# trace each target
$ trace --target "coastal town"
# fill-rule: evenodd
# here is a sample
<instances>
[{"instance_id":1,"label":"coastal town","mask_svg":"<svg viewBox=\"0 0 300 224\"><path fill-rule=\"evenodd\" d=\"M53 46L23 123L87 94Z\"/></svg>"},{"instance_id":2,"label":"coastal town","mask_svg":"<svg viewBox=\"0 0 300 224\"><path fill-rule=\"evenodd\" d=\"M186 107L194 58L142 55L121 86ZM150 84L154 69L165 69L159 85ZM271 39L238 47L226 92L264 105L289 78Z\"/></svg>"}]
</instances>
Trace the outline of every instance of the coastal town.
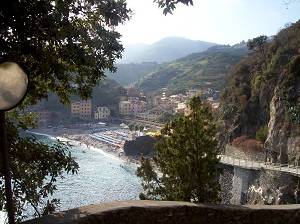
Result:
<instances>
[{"instance_id":1,"label":"coastal town","mask_svg":"<svg viewBox=\"0 0 300 224\"><path fill-rule=\"evenodd\" d=\"M97 106L97 99L72 101L67 112L63 113L56 110L34 108L31 113L35 114L38 120L39 127L36 131L42 133L47 133L52 136L63 137L69 140L76 141L88 147L92 146L106 151L118 157L123 157L127 160L132 160L132 157L126 157L126 152L124 152L124 145L128 142L134 142L143 136L151 138L158 134L164 123L173 118L178 114L189 114L190 110L188 106L188 100L195 96L198 96L210 103L213 109L217 109L219 105L218 98L218 91L207 88L206 90L194 89L189 90L184 94L170 94L165 87L159 93L150 95L138 90L138 89L131 87L126 89L126 94L120 97L118 105L104 106L103 105ZM153 145L152 143L147 147L153 150ZM71 122L66 122L71 118ZM133 162L137 162L137 158Z\"/></svg>"},{"instance_id":2,"label":"coastal town","mask_svg":"<svg viewBox=\"0 0 300 224\"><path fill-rule=\"evenodd\" d=\"M79 123L94 122L101 122L110 123L113 121L127 121L124 123L128 123L128 119L143 121L158 122L163 122L167 121L166 115L184 114L189 114L188 100L195 96L199 96L204 100L210 103L213 109L217 109L219 105L219 92L209 88L205 89L204 91L199 89L193 89L186 91L186 94L169 94L168 89L164 88L157 94L147 94L147 95L135 88L131 87L126 89L126 95L120 97L118 105L98 106L91 100L80 100L71 102L68 115L73 118L77 118ZM54 110L46 109L40 110L37 108L31 111L37 115L39 124L41 126L52 126L55 117L59 117L67 115ZM58 123L64 124L63 119Z\"/></svg>"}]
</instances>

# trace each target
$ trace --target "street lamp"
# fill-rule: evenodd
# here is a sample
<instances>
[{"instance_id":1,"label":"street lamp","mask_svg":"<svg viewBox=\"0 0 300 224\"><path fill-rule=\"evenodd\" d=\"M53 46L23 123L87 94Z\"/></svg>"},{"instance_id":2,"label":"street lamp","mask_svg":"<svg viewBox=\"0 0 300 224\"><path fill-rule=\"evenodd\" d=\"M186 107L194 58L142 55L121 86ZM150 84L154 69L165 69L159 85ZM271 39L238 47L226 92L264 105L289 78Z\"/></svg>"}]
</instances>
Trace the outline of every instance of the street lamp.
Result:
<instances>
[{"instance_id":1,"label":"street lamp","mask_svg":"<svg viewBox=\"0 0 300 224\"><path fill-rule=\"evenodd\" d=\"M5 62L0 64L0 146L3 165L3 169L5 178L6 205L7 209L9 224L15 224L14 210L13 199L13 195L11 181L11 177L9 165L9 158L8 153L6 133L5 126L5 111L8 111L12 109L22 102L27 92L28 80L27 76L23 70L16 63L10 62Z\"/></svg>"}]
</instances>

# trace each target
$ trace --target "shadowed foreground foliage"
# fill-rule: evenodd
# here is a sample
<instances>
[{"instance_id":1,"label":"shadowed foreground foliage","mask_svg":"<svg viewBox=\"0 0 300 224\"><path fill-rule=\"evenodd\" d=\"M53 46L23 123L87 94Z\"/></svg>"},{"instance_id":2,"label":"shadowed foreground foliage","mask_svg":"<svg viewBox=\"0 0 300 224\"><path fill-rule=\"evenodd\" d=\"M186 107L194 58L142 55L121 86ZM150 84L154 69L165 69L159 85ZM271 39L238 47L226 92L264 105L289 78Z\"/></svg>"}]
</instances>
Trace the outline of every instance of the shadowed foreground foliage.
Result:
<instances>
[{"instance_id":1,"label":"shadowed foreground foliage","mask_svg":"<svg viewBox=\"0 0 300 224\"><path fill-rule=\"evenodd\" d=\"M42 0L38 1L26 0L2 0L0 11L0 63L10 61L18 63L27 74L30 80L27 97L19 109L9 113L6 122L8 126L8 136L9 154L11 160L14 196L17 215L21 220L23 210L33 207L36 215L51 213L58 203L57 199L46 201L56 188L55 181L66 172L76 173L78 166L63 144L49 146L41 143L31 137L20 136L19 132L35 125L31 116L25 110L40 100L48 97L49 92L58 96L61 102L68 103L71 95L78 95L83 98L87 98L91 95L93 87L104 77L104 70L115 71L114 63L116 59L121 57L123 48L119 40L121 35L114 30L117 25L129 19L131 11L127 7L126 0L103 0L99 1L91 0ZM0 210L5 209L5 201L3 177L3 170L0 168Z\"/></svg>"}]
</instances>

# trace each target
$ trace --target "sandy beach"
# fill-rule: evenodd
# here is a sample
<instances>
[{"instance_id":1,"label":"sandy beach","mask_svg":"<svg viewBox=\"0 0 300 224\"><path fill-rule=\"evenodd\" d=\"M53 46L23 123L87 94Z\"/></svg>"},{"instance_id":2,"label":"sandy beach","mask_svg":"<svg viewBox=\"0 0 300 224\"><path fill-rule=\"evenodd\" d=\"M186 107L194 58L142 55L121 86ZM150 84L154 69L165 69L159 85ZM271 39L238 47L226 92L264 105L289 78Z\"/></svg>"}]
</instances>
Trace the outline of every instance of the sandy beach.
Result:
<instances>
[{"instance_id":1,"label":"sandy beach","mask_svg":"<svg viewBox=\"0 0 300 224\"><path fill-rule=\"evenodd\" d=\"M129 162L135 164L140 164L140 160L132 157L126 156L122 148L115 147L104 143L91 137L89 134L90 134L90 130L79 129L73 128L74 129L67 128L69 129L49 128L41 128L37 129L34 129L30 130L30 132L39 134L43 134L51 136L57 138L62 141L65 141L72 144L72 143L76 143L76 145L81 146L85 146L87 150L90 150L95 149L100 152L102 151L111 155L126 162Z\"/></svg>"}]
</instances>

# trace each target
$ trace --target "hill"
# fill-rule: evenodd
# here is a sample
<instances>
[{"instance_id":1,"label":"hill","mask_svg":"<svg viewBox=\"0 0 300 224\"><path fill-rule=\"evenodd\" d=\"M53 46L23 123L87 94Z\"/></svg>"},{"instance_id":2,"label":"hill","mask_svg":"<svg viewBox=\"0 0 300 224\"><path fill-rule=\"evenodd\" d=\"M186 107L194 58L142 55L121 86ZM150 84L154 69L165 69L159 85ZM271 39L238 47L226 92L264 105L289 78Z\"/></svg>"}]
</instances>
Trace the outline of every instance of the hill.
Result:
<instances>
[{"instance_id":1,"label":"hill","mask_svg":"<svg viewBox=\"0 0 300 224\"><path fill-rule=\"evenodd\" d=\"M211 47L217 44L203 41L197 41L179 37L169 37L161 40L150 45L142 44L135 44L125 45L125 50L123 54L123 58L117 63L124 64L130 63L153 62L157 62L159 63L171 61L185 56L192 53L201 52L206 50Z\"/></svg>"},{"instance_id":2,"label":"hill","mask_svg":"<svg viewBox=\"0 0 300 224\"><path fill-rule=\"evenodd\" d=\"M256 139L263 143L263 149L266 156L270 161L284 163L299 164L300 152L300 63L300 20L298 22L282 30L269 41L265 36L255 40L266 40L264 41L252 41L252 53L242 60L234 69L230 77L229 84L222 97L220 115L223 126L220 136L224 145L232 143L235 139L245 136L248 138Z\"/></svg>"},{"instance_id":3,"label":"hill","mask_svg":"<svg viewBox=\"0 0 300 224\"><path fill-rule=\"evenodd\" d=\"M123 86L133 85L135 82L139 80L147 74L156 70L161 66L158 63L154 62L142 62L144 63L139 63L121 64L117 64L117 70L114 74L109 72L106 74L109 79L113 79L119 83Z\"/></svg>"},{"instance_id":4,"label":"hill","mask_svg":"<svg viewBox=\"0 0 300 224\"><path fill-rule=\"evenodd\" d=\"M126 90L115 81L109 79L105 79L100 82L100 84L94 87L92 95L92 99L93 107L102 106L106 106L111 108L113 115L118 112L118 105L120 97L126 95ZM54 93L50 93L47 99L41 100L38 104L34 106L33 110L40 111L45 110L59 112L63 113L65 116L69 116L70 110L70 105L65 105L60 102L58 97ZM78 96L72 96L70 101L80 100Z\"/></svg>"},{"instance_id":5,"label":"hill","mask_svg":"<svg viewBox=\"0 0 300 224\"><path fill-rule=\"evenodd\" d=\"M210 48L202 53L195 53L168 63L166 63L158 70L149 74L140 80L136 85L145 91L156 91L165 87L178 92L193 88L197 88L210 87L220 91L224 87L226 75L232 68L235 64L239 62L244 55L246 55L247 51L244 45L240 46L239 45L233 46L219 46L219 45Z\"/></svg>"}]
</instances>

